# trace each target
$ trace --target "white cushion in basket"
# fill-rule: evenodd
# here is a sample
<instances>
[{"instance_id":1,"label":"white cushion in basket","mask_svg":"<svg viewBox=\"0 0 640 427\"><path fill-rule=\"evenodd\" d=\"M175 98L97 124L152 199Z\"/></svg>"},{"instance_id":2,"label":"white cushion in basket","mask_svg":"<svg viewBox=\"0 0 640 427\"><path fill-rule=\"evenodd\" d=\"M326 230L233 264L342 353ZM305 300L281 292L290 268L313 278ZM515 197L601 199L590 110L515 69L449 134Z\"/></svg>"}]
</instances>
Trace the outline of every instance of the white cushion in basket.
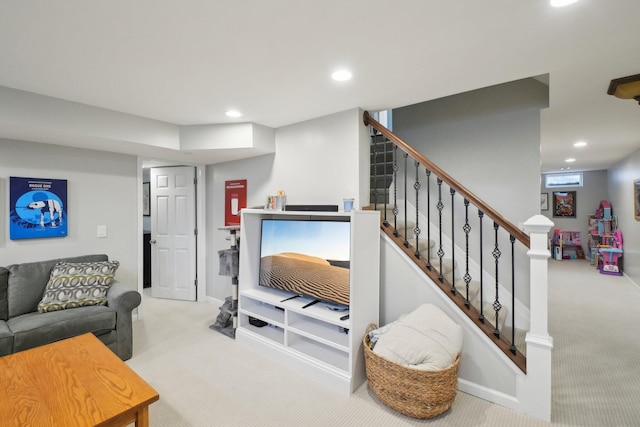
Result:
<instances>
[{"instance_id":1,"label":"white cushion in basket","mask_svg":"<svg viewBox=\"0 0 640 427\"><path fill-rule=\"evenodd\" d=\"M452 320L439 308L430 304L424 304L409 314L400 318L392 324L390 328L379 337L373 351L377 354L400 365L418 369L433 370L440 370L449 367L454 361L457 354L462 350L462 328Z\"/></svg>"}]
</instances>

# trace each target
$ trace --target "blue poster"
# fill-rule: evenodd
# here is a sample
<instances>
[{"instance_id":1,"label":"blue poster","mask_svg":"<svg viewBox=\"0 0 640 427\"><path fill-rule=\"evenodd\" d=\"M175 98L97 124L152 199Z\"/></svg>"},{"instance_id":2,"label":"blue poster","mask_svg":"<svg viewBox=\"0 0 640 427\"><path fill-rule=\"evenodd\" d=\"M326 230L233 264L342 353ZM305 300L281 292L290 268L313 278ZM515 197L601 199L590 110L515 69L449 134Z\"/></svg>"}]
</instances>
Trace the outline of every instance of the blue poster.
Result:
<instances>
[{"instance_id":1,"label":"blue poster","mask_svg":"<svg viewBox=\"0 0 640 427\"><path fill-rule=\"evenodd\" d=\"M67 237L67 180L10 177L10 240L57 237Z\"/></svg>"}]
</instances>

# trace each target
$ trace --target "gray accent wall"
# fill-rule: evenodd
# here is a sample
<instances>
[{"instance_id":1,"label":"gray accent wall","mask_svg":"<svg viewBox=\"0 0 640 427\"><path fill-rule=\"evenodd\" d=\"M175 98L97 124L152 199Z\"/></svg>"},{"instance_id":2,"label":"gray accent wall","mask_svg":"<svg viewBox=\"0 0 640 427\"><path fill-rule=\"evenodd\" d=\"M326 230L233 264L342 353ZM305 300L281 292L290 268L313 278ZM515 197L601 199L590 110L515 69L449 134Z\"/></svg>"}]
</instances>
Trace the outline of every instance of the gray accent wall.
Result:
<instances>
[{"instance_id":1,"label":"gray accent wall","mask_svg":"<svg viewBox=\"0 0 640 427\"><path fill-rule=\"evenodd\" d=\"M618 227L623 234L624 266L624 274L639 287L640 285L640 221L635 220L634 210L633 189L634 181L640 179L640 149L608 170L608 191L613 213L618 219Z\"/></svg>"},{"instance_id":2,"label":"gray accent wall","mask_svg":"<svg viewBox=\"0 0 640 427\"><path fill-rule=\"evenodd\" d=\"M138 219L137 204L137 160L134 156L30 142L0 139L0 266L9 264L101 253L107 254L109 258L121 262L115 277L133 289L137 289L138 256L137 245ZM41 178L66 179L68 187L68 237L58 238L11 240L9 234L8 218L9 206L9 176ZM107 238L97 238L97 225L107 225Z\"/></svg>"},{"instance_id":3,"label":"gray accent wall","mask_svg":"<svg viewBox=\"0 0 640 427\"><path fill-rule=\"evenodd\" d=\"M538 213L538 193L540 169L540 110L548 106L548 87L533 79L504 84L393 110L393 128L397 135L439 166L452 177L500 212L515 225Z\"/></svg>"},{"instance_id":4,"label":"gray accent wall","mask_svg":"<svg viewBox=\"0 0 640 427\"><path fill-rule=\"evenodd\" d=\"M618 219L618 228L622 233L623 237L624 263L624 275L638 286L640 286L640 242L636 236L640 235L640 221L636 221L634 213L633 186L634 181L640 179L640 149L608 170L590 171L583 171L583 187L573 187L545 188L544 183L545 174L542 175L540 192L549 194L549 210L540 212L554 222L555 229L581 232L583 249L588 256L588 215L594 214L599 205L601 200L607 200L612 208L612 214ZM576 191L576 218L553 218L553 191Z\"/></svg>"},{"instance_id":5,"label":"gray accent wall","mask_svg":"<svg viewBox=\"0 0 640 427\"><path fill-rule=\"evenodd\" d=\"M393 121L394 133L440 167L453 178L499 212L508 220L520 228L527 219L539 213L540 157L540 110L548 106L548 87L534 79L526 79L393 110ZM524 246L516 246L521 262L516 265L516 296L525 306L529 305L529 263L524 254ZM457 245L462 248L464 235L461 231L456 236ZM462 221L463 208L460 200L460 207L456 207L458 221ZM477 227L477 210L472 210L473 220L472 227ZM504 240L500 241L501 247L508 247L508 237L505 232ZM492 228L492 223L485 218L484 225L485 231ZM484 245L493 241L493 237L485 233ZM415 199L410 179L409 200ZM449 191L446 187L446 204L450 200ZM449 230L450 226L444 223L443 230ZM404 198L400 187L398 198ZM426 174L423 167L419 173Z\"/></svg>"},{"instance_id":6,"label":"gray accent wall","mask_svg":"<svg viewBox=\"0 0 640 427\"><path fill-rule=\"evenodd\" d=\"M547 193L549 198L549 209L545 211L541 211L541 214L547 217L554 223L554 227L549 234L550 240L553 236L553 229L557 229L565 231L581 231L582 248L587 256L588 254L588 215L594 214L599 205L601 200L608 200L608 184L607 171L602 170L598 171L588 171L582 172L583 176L583 187L567 187L545 188L545 173L541 178L541 193ZM569 218L553 217L553 193L556 191L576 191L576 218Z\"/></svg>"}]
</instances>

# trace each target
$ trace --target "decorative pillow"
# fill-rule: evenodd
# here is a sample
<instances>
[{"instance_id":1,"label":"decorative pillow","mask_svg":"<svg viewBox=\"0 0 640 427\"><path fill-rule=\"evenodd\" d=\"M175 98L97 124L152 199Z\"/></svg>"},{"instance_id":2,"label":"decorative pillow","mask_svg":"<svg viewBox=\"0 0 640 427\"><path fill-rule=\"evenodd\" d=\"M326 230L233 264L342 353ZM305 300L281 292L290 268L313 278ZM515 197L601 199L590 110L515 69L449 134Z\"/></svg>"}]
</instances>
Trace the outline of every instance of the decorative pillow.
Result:
<instances>
[{"instance_id":1,"label":"decorative pillow","mask_svg":"<svg viewBox=\"0 0 640 427\"><path fill-rule=\"evenodd\" d=\"M99 262L75 263L59 262L52 270L41 301L38 305L38 311L42 313L84 306L97 305L107 305L107 293L113 281L115 273L119 265L119 261L103 261Z\"/></svg>"}]
</instances>

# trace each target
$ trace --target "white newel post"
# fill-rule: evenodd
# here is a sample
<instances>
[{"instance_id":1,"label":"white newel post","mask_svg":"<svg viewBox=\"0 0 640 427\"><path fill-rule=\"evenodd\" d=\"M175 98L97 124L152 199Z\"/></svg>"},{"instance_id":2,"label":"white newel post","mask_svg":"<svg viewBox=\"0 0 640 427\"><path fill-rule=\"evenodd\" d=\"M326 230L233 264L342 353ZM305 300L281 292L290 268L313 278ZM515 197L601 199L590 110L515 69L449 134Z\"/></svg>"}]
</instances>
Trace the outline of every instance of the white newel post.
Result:
<instances>
[{"instance_id":1,"label":"white newel post","mask_svg":"<svg viewBox=\"0 0 640 427\"><path fill-rule=\"evenodd\" d=\"M521 376L518 382L518 397L521 402L526 413L550 422L551 414L551 353L553 346L553 339L548 333L548 261L550 254L548 247L548 233L554 224L546 217L542 215L535 215L524 223L524 228L530 237L530 249L528 253L530 261L530 329L526 336L527 350L527 374Z\"/></svg>"}]
</instances>

